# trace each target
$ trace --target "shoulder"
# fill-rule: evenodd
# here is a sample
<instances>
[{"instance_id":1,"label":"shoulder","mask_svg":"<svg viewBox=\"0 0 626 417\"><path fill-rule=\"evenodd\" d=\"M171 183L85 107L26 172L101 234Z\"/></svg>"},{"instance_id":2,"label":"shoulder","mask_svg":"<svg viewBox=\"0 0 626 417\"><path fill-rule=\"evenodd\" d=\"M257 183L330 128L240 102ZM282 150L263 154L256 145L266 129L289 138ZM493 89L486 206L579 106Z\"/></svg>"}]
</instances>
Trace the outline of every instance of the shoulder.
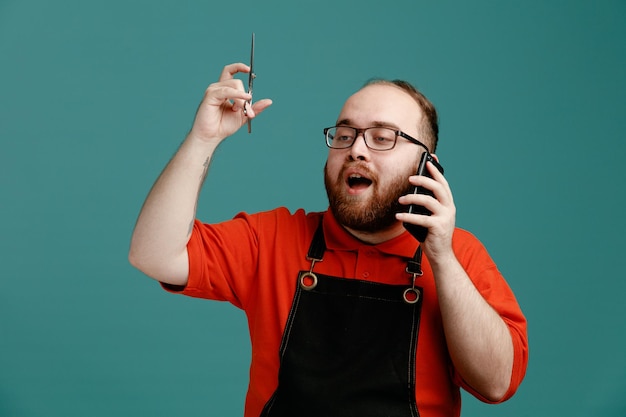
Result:
<instances>
[{"instance_id":1,"label":"shoulder","mask_svg":"<svg viewBox=\"0 0 626 417\"><path fill-rule=\"evenodd\" d=\"M271 210L250 214L244 212L237 214L234 218L234 220L242 220L261 227L270 227L301 226L306 227L310 225L318 224L324 214L321 212L311 212L307 213L304 209L298 209L292 212L285 207L279 207Z\"/></svg>"},{"instance_id":2,"label":"shoulder","mask_svg":"<svg viewBox=\"0 0 626 417\"><path fill-rule=\"evenodd\" d=\"M307 212L302 209L298 209L293 212L284 207L279 207L274 209L253 214L241 213L237 214L233 220L226 223L242 223L239 227L244 227L250 230L250 232L259 237L277 239L307 239L312 236L315 230L322 220L324 212Z\"/></svg>"},{"instance_id":3,"label":"shoulder","mask_svg":"<svg viewBox=\"0 0 626 417\"><path fill-rule=\"evenodd\" d=\"M494 264L486 248L480 240L472 233L464 229L456 228L453 237L452 245L458 260L466 267L469 263L480 263L486 267Z\"/></svg>"},{"instance_id":4,"label":"shoulder","mask_svg":"<svg viewBox=\"0 0 626 417\"><path fill-rule=\"evenodd\" d=\"M456 227L453 236L453 246L458 247L483 247L482 242L471 232L465 229L460 228Z\"/></svg>"},{"instance_id":5,"label":"shoulder","mask_svg":"<svg viewBox=\"0 0 626 417\"><path fill-rule=\"evenodd\" d=\"M478 241L478 239L474 234L467 230L462 228L456 227L454 231L453 240L461 242Z\"/></svg>"},{"instance_id":6,"label":"shoulder","mask_svg":"<svg viewBox=\"0 0 626 417\"><path fill-rule=\"evenodd\" d=\"M203 236L220 236L234 238L242 238L247 235L251 237L255 236L296 233L299 231L306 234L306 231L315 229L322 219L323 212L313 212L307 213L302 208L292 212L288 209L284 207L279 207L274 209L250 214L251 213L241 212L235 215L232 219L215 223L205 223L197 219L194 228L194 233Z\"/></svg>"}]
</instances>

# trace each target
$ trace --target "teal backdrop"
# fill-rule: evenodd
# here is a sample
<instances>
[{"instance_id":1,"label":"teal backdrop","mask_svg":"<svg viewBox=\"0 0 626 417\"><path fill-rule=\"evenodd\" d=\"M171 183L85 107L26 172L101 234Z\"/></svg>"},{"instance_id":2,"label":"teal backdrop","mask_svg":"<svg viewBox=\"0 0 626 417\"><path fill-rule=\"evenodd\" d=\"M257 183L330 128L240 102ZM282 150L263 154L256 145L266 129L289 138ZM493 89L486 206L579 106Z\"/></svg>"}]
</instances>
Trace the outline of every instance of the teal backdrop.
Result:
<instances>
[{"instance_id":1,"label":"teal backdrop","mask_svg":"<svg viewBox=\"0 0 626 417\"><path fill-rule=\"evenodd\" d=\"M280 206L322 211L327 206L321 171L327 154L321 129L333 123L346 97L371 77L404 78L416 84L437 105L441 118L440 158L456 198L458 226L471 230L485 243L515 292L529 322L530 361L526 379L513 399L501 405L486 405L465 394L463 416L626 416L626 279L624 271L626 123L626 3L622 0L575 1L329 1L82 1L0 0L0 416L240 416L246 391L250 350L244 314L231 305L170 295L127 263L129 237L147 191L187 133L205 88L216 80L224 64L248 60L251 31L257 37L255 98L271 97L275 104L254 122L251 136L243 128L220 147L202 193L198 215L205 222L225 221L240 211L254 212Z\"/></svg>"}]
</instances>

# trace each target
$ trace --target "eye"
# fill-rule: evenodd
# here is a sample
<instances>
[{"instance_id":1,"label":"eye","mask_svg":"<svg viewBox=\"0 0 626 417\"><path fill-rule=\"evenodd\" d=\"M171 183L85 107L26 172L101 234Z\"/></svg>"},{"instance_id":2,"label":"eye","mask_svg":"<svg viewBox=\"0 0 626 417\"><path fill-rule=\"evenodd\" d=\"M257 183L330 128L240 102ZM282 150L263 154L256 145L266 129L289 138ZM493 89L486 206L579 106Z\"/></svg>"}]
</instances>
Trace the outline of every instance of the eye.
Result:
<instances>
[{"instance_id":1,"label":"eye","mask_svg":"<svg viewBox=\"0 0 626 417\"><path fill-rule=\"evenodd\" d=\"M350 128L344 127L337 127L335 133L333 136L333 140L342 142L341 141L345 142L352 141L354 138L354 130Z\"/></svg>"},{"instance_id":2,"label":"eye","mask_svg":"<svg viewBox=\"0 0 626 417\"><path fill-rule=\"evenodd\" d=\"M377 144L382 145L388 145L395 141L395 131L385 128L377 128L368 130L370 138Z\"/></svg>"}]
</instances>

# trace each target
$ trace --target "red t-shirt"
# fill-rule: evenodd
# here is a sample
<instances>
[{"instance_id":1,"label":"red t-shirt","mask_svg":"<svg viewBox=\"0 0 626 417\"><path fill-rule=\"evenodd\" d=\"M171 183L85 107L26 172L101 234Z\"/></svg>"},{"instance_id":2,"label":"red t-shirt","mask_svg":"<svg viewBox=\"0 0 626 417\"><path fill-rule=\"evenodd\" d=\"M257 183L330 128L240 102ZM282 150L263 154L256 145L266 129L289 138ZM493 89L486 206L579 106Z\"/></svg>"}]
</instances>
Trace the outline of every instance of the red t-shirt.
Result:
<instances>
[{"instance_id":1,"label":"red t-shirt","mask_svg":"<svg viewBox=\"0 0 626 417\"><path fill-rule=\"evenodd\" d=\"M230 221L211 225L196 221L188 246L189 260L189 280L182 293L189 296L227 301L244 310L248 319L252 351L249 389L246 398L245 417L257 417L278 385L279 347L295 291L298 271L310 269L311 264L306 257L313 235L322 217L327 248L323 261L315 264L314 271L326 275L410 286L412 276L405 271L407 260L413 257L419 243L407 232L379 245L370 245L357 240L340 226L329 211L322 213L307 213L300 209L292 214L285 207L252 215L240 214ZM422 267L424 273L415 284L423 288L423 301L416 358L416 401L421 417L460 415L460 386L482 400L487 401L464 383L453 366L446 347L433 275L428 260L424 257ZM510 388L502 401L512 396L524 377L528 358L526 321L512 292L482 244L471 233L457 228L453 238L453 247L457 258L484 298L501 316L510 329L514 348L514 362Z\"/></svg>"}]
</instances>

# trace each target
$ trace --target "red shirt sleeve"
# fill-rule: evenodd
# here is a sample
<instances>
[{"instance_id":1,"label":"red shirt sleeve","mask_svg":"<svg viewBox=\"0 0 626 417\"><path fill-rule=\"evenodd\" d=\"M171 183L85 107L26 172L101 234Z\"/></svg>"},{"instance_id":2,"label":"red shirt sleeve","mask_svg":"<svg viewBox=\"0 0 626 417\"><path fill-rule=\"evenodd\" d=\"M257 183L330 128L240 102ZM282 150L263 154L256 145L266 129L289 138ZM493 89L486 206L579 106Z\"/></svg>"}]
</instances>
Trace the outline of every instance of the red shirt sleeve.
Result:
<instances>
[{"instance_id":1,"label":"red shirt sleeve","mask_svg":"<svg viewBox=\"0 0 626 417\"><path fill-rule=\"evenodd\" d=\"M503 402L513 396L525 376L528 360L528 347L527 322L521 310L513 292L482 244L469 232L458 229L455 235L454 248L460 262L478 290L484 298L501 317L509 329L513 343L514 359L510 384L506 393L497 403ZM493 403L482 396L466 383L456 372L454 376L454 381L483 402Z\"/></svg>"}]
</instances>

